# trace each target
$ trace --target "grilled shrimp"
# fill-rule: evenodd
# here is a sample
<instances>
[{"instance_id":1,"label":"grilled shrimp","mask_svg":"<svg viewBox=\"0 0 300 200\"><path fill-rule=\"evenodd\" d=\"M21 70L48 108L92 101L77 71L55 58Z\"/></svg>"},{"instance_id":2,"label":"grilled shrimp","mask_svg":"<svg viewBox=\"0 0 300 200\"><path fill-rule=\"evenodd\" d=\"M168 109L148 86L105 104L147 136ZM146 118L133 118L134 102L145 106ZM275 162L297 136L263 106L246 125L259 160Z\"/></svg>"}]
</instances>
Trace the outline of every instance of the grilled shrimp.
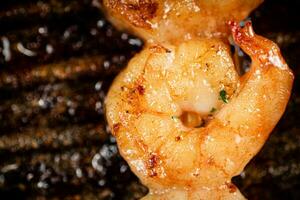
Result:
<instances>
[{"instance_id":1,"label":"grilled shrimp","mask_svg":"<svg viewBox=\"0 0 300 200\"><path fill-rule=\"evenodd\" d=\"M106 100L107 118L113 133L117 140L121 155L126 159L133 171L149 189L149 193L144 199L245 199L231 181L232 177L239 174L252 157L258 152L283 113L289 98L293 80L293 75L281 55L278 47L272 42L255 34L250 23L241 29L236 23L231 23L232 34L235 41L252 59L252 65L249 71L241 77L236 73L230 53L226 45L218 39L197 39L186 41L174 46L167 44L148 44L143 51L132 59L125 70L118 76L111 87Z\"/></svg>"},{"instance_id":2,"label":"grilled shrimp","mask_svg":"<svg viewBox=\"0 0 300 200\"><path fill-rule=\"evenodd\" d=\"M230 30L226 24L228 20L232 20L239 21L244 19L254 9L263 1L261 0L178 0L102 0L109 18L117 27L129 30L148 41L152 41L162 43L169 42L173 44L183 39L188 41L192 38L205 37L216 37L221 38L230 34Z\"/></svg>"},{"instance_id":3,"label":"grilled shrimp","mask_svg":"<svg viewBox=\"0 0 300 200\"><path fill-rule=\"evenodd\" d=\"M226 24L228 20L238 21L245 18L262 0L227 0L223 1L215 0L210 1L188 0L175 1L171 0L103 0L103 4L112 22L119 27L129 30L146 40L146 48L130 61L127 67L115 80L107 96L106 103L106 113L108 122L117 141L121 155L126 159L132 170L149 189L149 193L144 199L176 199L180 200L213 199L245 199L231 181L232 177L239 174L252 157L258 152L283 113L289 98L293 80L293 75L283 59L277 46L272 42L255 34L249 22L243 29L235 23L230 23L234 40L252 59L251 69L243 77L237 74L226 40L230 30Z\"/></svg>"}]
</instances>

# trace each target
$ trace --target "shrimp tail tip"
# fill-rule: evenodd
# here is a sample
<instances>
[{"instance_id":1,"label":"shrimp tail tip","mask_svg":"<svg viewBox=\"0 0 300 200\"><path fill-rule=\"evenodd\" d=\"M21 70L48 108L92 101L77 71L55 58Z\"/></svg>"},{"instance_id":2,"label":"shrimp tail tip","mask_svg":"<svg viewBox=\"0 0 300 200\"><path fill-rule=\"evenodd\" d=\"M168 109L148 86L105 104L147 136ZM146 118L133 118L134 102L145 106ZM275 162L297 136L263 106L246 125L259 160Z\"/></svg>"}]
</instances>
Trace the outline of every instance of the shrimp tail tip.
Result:
<instances>
[{"instance_id":1,"label":"shrimp tail tip","mask_svg":"<svg viewBox=\"0 0 300 200\"><path fill-rule=\"evenodd\" d=\"M255 34L252 25L251 21L249 21L245 22L245 24L242 28L237 22L233 21L229 21L228 24L230 26L232 34L233 37L235 42L239 45L241 45L244 41L251 40L249 39L255 36Z\"/></svg>"}]
</instances>

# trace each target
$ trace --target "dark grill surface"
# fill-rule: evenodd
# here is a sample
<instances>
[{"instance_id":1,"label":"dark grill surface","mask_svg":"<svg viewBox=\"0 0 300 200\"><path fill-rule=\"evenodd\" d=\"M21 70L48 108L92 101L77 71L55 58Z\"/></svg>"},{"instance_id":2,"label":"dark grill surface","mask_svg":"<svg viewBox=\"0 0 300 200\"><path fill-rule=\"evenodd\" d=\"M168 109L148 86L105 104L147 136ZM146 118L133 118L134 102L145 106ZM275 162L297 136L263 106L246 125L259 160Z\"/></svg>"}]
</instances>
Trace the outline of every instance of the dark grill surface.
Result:
<instances>
[{"instance_id":1,"label":"dark grill surface","mask_svg":"<svg viewBox=\"0 0 300 200\"><path fill-rule=\"evenodd\" d=\"M75 199L137 199L146 194L147 189L140 184L118 152L114 138L111 137L105 121L103 103L106 93L113 79L132 56L142 48L142 42L133 36L117 31L104 17L96 0L2 0L0 4L0 199ZM285 114L260 153L251 162L240 176L236 177L234 181L249 199L300 199L300 101L299 90L300 84L297 76L300 75L300 28L299 1L268 0L251 15L256 32L276 41L279 45L288 63L295 73L296 78L292 96ZM246 56L241 60L244 66L250 65Z\"/></svg>"}]
</instances>

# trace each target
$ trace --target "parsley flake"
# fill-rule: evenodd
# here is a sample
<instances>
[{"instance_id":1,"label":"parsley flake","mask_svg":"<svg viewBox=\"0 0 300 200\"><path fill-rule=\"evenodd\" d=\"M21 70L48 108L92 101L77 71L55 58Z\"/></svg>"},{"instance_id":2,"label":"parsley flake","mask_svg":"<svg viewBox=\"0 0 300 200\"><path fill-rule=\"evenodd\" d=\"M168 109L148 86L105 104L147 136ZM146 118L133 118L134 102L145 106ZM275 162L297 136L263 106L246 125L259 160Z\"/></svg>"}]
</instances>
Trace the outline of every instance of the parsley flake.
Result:
<instances>
[{"instance_id":1,"label":"parsley flake","mask_svg":"<svg viewBox=\"0 0 300 200\"><path fill-rule=\"evenodd\" d=\"M219 92L220 98L224 103L228 103L227 93L224 89Z\"/></svg>"}]
</instances>

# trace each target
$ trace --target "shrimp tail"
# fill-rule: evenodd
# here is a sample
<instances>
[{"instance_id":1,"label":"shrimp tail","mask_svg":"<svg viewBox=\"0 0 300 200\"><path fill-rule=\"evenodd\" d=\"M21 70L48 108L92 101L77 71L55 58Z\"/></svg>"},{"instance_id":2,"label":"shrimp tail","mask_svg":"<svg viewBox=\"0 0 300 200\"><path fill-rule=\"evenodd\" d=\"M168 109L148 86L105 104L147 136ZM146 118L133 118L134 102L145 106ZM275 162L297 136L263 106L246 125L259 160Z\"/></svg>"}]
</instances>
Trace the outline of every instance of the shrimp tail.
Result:
<instances>
[{"instance_id":1,"label":"shrimp tail","mask_svg":"<svg viewBox=\"0 0 300 200\"><path fill-rule=\"evenodd\" d=\"M231 28L233 38L237 45L239 45L242 49L244 51L251 57L253 63L252 66L256 66L260 67L265 66L274 66L282 69L289 70L288 66L282 56L279 47L272 41L258 35L254 32L251 21L247 21L242 28L237 22L231 21L227 24L229 24ZM258 61L258 65L254 64Z\"/></svg>"},{"instance_id":2,"label":"shrimp tail","mask_svg":"<svg viewBox=\"0 0 300 200\"><path fill-rule=\"evenodd\" d=\"M240 27L237 22L230 22L232 34L235 41L250 57L252 61L250 70L240 78L241 85L236 95L216 116L215 120L210 123L210 138L214 138L214 143L219 144L224 143L224 148L217 149L210 141L206 145L206 154L211 155L216 158L224 158L218 160L219 165L225 166L233 160L238 161L233 167L227 167L227 173L233 175L239 174L252 157L260 150L271 132L283 114L289 99L291 93L294 77L292 72L287 65L281 55L278 46L273 42L255 34L250 22L247 22L244 27Z\"/></svg>"}]
</instances>

